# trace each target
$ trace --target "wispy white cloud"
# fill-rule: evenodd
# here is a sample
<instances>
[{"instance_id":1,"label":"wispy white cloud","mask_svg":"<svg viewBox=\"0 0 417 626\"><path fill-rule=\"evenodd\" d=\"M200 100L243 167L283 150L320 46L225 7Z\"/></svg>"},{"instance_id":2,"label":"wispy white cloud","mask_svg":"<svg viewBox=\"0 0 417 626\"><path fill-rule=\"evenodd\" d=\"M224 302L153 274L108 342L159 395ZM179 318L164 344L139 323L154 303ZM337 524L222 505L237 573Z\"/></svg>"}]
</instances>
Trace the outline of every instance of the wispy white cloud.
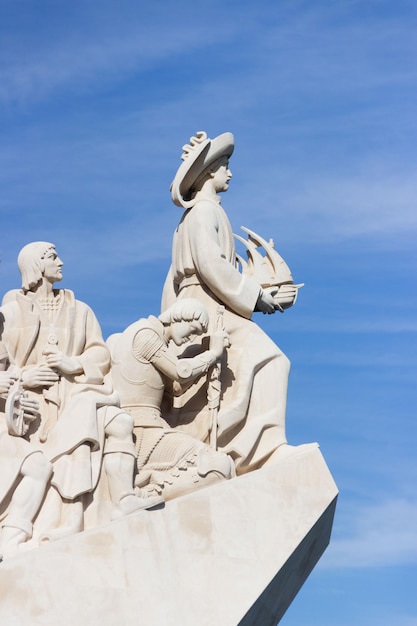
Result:
<instances>
[{"instance_id":1,"label":"wispy white cloud","mask_svg":"<svg viewBox=\"0 0 417 626\"><path fill-rule=\"evenodd\" d=\"M354 318L349 317L334 319L330 314L318 316L311 314L307 316L299 317L286 327L286 332L297 332L341 334L365 334L369 335L380 334L404 334L417 332L417 322L411 315L405 314L397 318L393 315L385 318L379 314L378 318L373 317L372 312L365 315L355 314ZM270 329L274 327L274 321L265 321L265 327Z\"/></svg>"},{"instance_id":2,"label":"wispy white cloud","mask_svg":"<svg viewBox=\"0 0 417 626\"><path fill-rule=\"evenodd\" d=\"M412 348L407 355L404 348L395 350L386 347L378 350L373 350L369 348L359 353L355 342L355 349L353 350L340 347L337 351L331 348L323 349L307 355L300 350L301 354L295 354L294 359L305 367L308 366L336 367L351 368L358 372L366 370L369 376L369 371L376 377L381 377L384 370L391 376L393 371L396 370L398 377L415 379L417 371L417 356Z\"/></svg>"},{"instance_id":3,"label":"wispy white cloud","mask_svg":"<svg viewBox=\"0 0 417 626\"><path fill-rule=\"evenodd\" d=\"M51 193L66 193L69 187L94 193L120 197L120 203L130 201L136 190L133 177L151 179L165 190L159 201L170 203L167 189L176 165L167 146L187 141L190 134L203 126L211 133L229 129L236 130L238 146L231 166L236 167L235 178L225 203L244 225L252 226L255 205L258 223L271 232L277 228L277 215L285 221L285 236L289 239L326 241L365 234L400 233L417 228L415 171L406 153L375 157L375 139L398 130L404 135L411 112L404 116L395 115L403 104L386 102L393 87L411 88L417 75L410 64L403 63L400 73L397 64L409 57L412 47L411 26L403 21L374 16L363 22L349 15L354 3L347 3L341 13L319 3L312 8L303 3L285 3L277 14L276 8L259 13L246 5L236 24L227 8L215 29L209 28L198 12L182 21L187 12L166 9L158 26L158 37L149 27L151 17L137 10L128 21L119 19L116 4L109 5L104 19L96 24L93 37L84 23L76 34L61 29L39 47L8 58L0 70L0 101L42 99L62 88L94 90L99 84L114 85L124 77L136 75L178 55L175 74L188 67L187 58L198 57L208 66L214 54L220 71L199 75L197 62L195 78L185 82L180 94L176 91L164 101L141 104L139 113L133 109L120 111L111 127L84 129L82 141L60 134L58 148L51 130L45 142L45 127L30 139L25 135L20 146L6 145L0 157L4 176L13 184L1 202L24 203L23 193L34 193L48 181ZM338 163L334 143L343 136L349 152ZM247 61L234 66L232 40ZM127 176L125 188L118 193L116 175L124 169ZM371 133L371 143L355 149L360 136ZM328 161L315 168L316 154L324 151ZM373 90L382 88L387 91L383 103ZM314 105L305 114L305 93ZM152 210L159 210L158 199L152 198ZM21 178L12 175L15 167ZM248 123L255 114L256 124ZM264 128L260 120L269 119ZM107 175L113 166L113 178Z\"/></svg>"},{"instance_id":4,"label":"wispy white cloud","mask_svg":"<svg viewBox=\"0 0 417 626\"><path fill-rule=\"evenodd\" d=\"M4 34L8 47L0 65L0 104L29 104L43 99L64 88L77 92L92 91L102 85L116 84L128 76L145 72L160 62L169 60L176 54L192 54L193 50L215 42L220 44L229 37L234 24L225 22L219 23L214 31L209 31L202 22L185 16L181 18L177 8L164 5L162 14L156 14L133 6L130 15L120 11L120 4L113 3L113 8L102 14L99 20L96 8L90 13L81 11L71 30L62 18L47 32L28 29L19 34L25 41L25 46L19 46L17 36L14 40L9 32ZM159 24L155 32L155 21Z\"/></svg>"},{"instance_id":5,"label":"wispy white cloud","mask_svg":"<svg viewBox=\"0 0 417 626\"><path fill-rule=\"evenodd\" d=\"M279 164L271 160L271 165L254 164L250 179L245 181L235 193L234 204L241 207L240 222L246 225L251 218L252 203L248 202L248 197L256 195L257 219L266 225L281 218L283 235L291 240L310 241L333 241L365 235L377 236L392 233L392 242L402 247L402 239L393 239L417 228L417 181L414 165L398 159L392 163L389 157L382 163L376 163L367 155L358 156L355 167L360 167L360 172L329 172L322 168L312 172L304 171L301 178L292 163Z\"/></svg>"},{"instance_id":6,"label":"wispy white cloud","mask_svg":"<svg viewBox=\"0 0 417 626\"><path fill-rule=\"evenodd\" d=\"M360 505L351 510L339 534L344 536L333 538L327 552L321 563L323 568L369 568L417 564L417 500L393 499L376 504L365 506Z\"/></svg>"},{"instance_id":7,"label":"wispy white cloud","mask_svg":"<svg viewBox=\"0 0 417 626\"><path fill-rule=\"evenodd\" d=\"M415 173L411 171L395 174L382 171L375 175L373 168L365 165L363 175L329 180L304 181L302 185L304 189L302 200L299 193L294 194L299 198L292 198L292 204L298 204L300 219L308 219L314 227L314 217L317 224L315 235L323 234L323 225L327 226L332 235L354 236L365 233L379 233L397 231L405 231L417 228L417 185ZM305 209L300 207L303 202Z\"/></svg>"}]
</instances>

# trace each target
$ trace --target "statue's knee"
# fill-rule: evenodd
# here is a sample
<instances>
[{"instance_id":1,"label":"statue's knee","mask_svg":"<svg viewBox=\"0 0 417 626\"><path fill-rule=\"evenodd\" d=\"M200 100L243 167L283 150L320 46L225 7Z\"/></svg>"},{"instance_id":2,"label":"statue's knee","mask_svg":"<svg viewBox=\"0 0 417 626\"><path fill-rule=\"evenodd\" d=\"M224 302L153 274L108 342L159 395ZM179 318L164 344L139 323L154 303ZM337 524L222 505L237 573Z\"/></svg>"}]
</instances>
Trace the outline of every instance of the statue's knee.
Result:
<instances>
[{"instance_id":1,"label":"statue's knee","mask_svg":"<svg viewBox=\"0 0 417 626\"><path fill-rule=\"evenodd\" d=\"M35 452L27 457L22 465L21 472L23 476L28 476L35 479L47 481L51 476L53 472L53 466L47 459L42 452Z\"/></svg>"},{"instance_id":2,"label":"statue's knee","mask_svg":"<svg viewBox=\"0 0 417 626\"><path fill-rule=\"evenodd\" d=\"M106 435L112 437L123 438L132 437L133 433L134 421L131 415L125 412L119 412L111 421L106 427L105 430Z\"/></svg>"}]
</instances>

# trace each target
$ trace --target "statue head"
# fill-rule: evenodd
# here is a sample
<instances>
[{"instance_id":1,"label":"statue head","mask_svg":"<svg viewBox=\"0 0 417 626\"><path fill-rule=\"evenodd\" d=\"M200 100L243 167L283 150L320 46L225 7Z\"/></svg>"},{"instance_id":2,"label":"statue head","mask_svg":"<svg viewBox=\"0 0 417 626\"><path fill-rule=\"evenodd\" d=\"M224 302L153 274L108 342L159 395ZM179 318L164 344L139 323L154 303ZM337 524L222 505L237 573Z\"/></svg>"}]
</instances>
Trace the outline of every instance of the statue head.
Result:
<instances>
[{"instance_id":1,"label":"statue head","mask_svg":"<svg viewBox=\"0 0 417 626\"><path fill-rule=\"evenodd\" d=\"M174 322L189 321L197 320L201 322L204 332L207 332L209 320L208 312L204 306L199 300L191 298L177 299L170 307L160 314L158 319L165 325L168 325Z\"/></svg>"},{"instance_id":2,"label":"statue head","mask_svg":"<svg viewBox=\"0 0 417 626\"><path fill-rule=\"evenodd\" d=\"M203 131L198 131L195 136L190 138L190 143L183 146L183 154L181 158L183 162L178 169L171 186L171 193L173 201L177 206L181 206L185 208L190 208L193 204L192 196L198 186L202 184L206 178L226 164L226 170L228 161L234 150L234 138L232 133L228 132L221 134L213 139L207 138L207 134ZM219 191L226 190L225 189L218 189ZM229 180L231 175L229 171Z\"/></svg>"},{"instance_id":3,"label":"statue head","mask_svg":"<svg viewBox=\"0 0 417 626\"><path fill-rule=\"evenodd\" d=\"M222 156L208 166L206 168L196 180L190 189L190 197L194 197L195 193L201 189L207 180L212 180L212 188L215 193L223 192L228 189L230 179L232 174L229 168L229 158L226 156Z\"/></svg>"},{"instance_id":4,"label":"statue head","mask_svg":"<svg viewBox=\"0 0 417 626\"><path fill-rule=\"evenodd\" d=\"M169 329L168 337L174 341L178 345L184 343L193 337L207 332L208 328L209 318L206 308L198 300L190 298L186 298L178 300L165 311L158 318L167 329Z\"/></svg>"},{"instance_id":5,"label":"statue head","mask_svg":"<svg viewBox=\"0 0 417 626\"><path fill-rule=\"evenodd\" d=\"M18 265L22 278L22 288L25 293L33 290L41 283L44 276L45 268L45 260L51 252L54 258L57 259L55 245L48 242L32 242L22 248L18 256ZM54 280L60 280L58 274ZM58 259L60 266L62 266L62 262Z\"/></svg>"}]
</instances>

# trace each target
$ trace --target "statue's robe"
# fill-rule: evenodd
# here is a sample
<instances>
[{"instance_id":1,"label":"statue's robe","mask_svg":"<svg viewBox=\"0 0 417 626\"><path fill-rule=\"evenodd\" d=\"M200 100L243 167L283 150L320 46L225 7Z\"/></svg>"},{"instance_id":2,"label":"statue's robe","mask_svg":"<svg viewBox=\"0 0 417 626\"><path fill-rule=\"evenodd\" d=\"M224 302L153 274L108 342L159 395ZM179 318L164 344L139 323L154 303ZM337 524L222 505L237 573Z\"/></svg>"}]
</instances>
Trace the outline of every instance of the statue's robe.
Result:
<instances>
[{"instance_id":1,"label":"statue's robe","mask_svg":"<svg viewBox=\"0 0 417 626\"><path fill-rule=\"evenodd\" d=\"M243 473L257 467L281 445L285 442L285 415L289 365L289 360L267 335L251 319L261 289L255 280L241 274L237 268L233 234L229 220L218 199L204 198L186 211L174 235L172 265L164 287L162 305L163 311L177 298L196 298L206 306L210 317L209 334L217 330L218 306L224 304L223 327L230 336L231 344L221 370L222 391L218 415L218 448L235 458L237 473ZM170 423L205 441L209 440L210 418L207 403L207 382L199 381L182 396L171 414ZM197 340L192 348L196 349Z\"/></svg>"}]
</instances>

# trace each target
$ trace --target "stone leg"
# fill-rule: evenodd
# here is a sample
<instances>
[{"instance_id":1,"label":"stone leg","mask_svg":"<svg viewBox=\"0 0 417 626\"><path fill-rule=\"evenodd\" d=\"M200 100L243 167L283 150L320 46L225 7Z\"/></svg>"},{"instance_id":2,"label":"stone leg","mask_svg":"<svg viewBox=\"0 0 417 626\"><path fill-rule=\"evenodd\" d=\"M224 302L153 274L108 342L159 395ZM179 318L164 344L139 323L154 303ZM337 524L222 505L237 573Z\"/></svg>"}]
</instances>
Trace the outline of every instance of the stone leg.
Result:
<instances>
[{"instance_id":1,"label":"stone leg","mask_svg":"<svg viewBox=\"0 0 417 626\"><path fill-rule=\"evenodd\" d=\"M104 450L104 467L108 481L110 495L113 506L112 519L116 519L141 509L147 509L164 502L161 496L140 497L136 496L133 487L133 479L135 467L136 455L133 439L133 418L127 413L119 411L107 425L105 429L106 439Z\"/></svg>"},{"instance_id":2,"label":"stone leg","mask_svg":"<svg viewBox=\"0 0 417 626\"><path fill-rule=\"evenodd\" d=\"M22 465L21 470L22 479L14 491L11 501L7 518L2 526L1 541L1 551L2 557L7 556L18 550L20 544L32 536L32 523L40 507L45 494L47 485L52 473L52 466L41 452L35 452L26 458Z\"/></svg>"},{"instance_id":3,"label":"stone leg","mask_svg":"<svg viewBox=\"0 0 417 626\"><path fill-rule=\"evenodd\" d=\"M82 531L83 527L84 507L82 497L73 500L63 499L56 489L53 486L48 494L48 527L50 529L42 533L38 540L42 543L46 543L67 537Z\"/></svg>"}]
</instances>

